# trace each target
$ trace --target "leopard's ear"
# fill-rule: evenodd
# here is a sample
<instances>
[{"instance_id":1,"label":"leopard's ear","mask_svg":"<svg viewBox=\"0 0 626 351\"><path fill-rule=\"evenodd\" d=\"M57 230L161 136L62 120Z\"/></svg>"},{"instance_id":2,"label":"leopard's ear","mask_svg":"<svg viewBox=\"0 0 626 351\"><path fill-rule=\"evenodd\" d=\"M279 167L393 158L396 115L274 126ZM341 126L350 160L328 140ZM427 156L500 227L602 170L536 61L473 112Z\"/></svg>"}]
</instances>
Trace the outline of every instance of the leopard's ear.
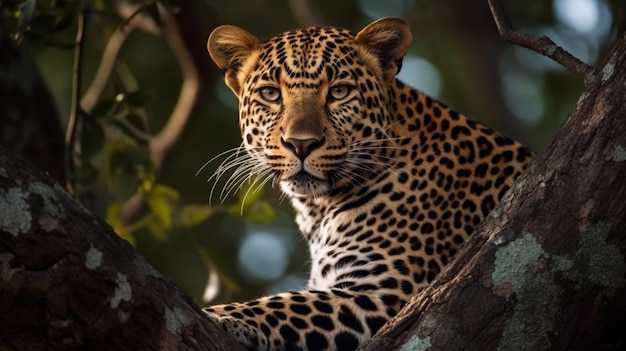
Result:
<instances>
[{"instance_id":1,"label":"leopard's ear","mask_svg":"<svg viewBox=\"0 0 626 351\"><path fill-rule=\"evenodd\" d=\"M383 71L385 79L392 79L400 70L402 64L402 60L408 51L412 40L412 35L408 23L401 19L397 18L384 18L373 22L358 32L355 38L356 42L362 45L370 52L377 57Z\"/></svg>"},{"instance_id":2,"label":"leopard's ear","mask_svg":"<svg viewBox=\"0 0 626 351\"><path fill-rule=\"evenodd\" d=\"M244 66L254 55L257 50L260 46L258 39L248 32L236 26L228 25L223 25L213 30L208 39L207 48L211 58L222 71L224 75L225 82L233 91L238 96L240 96L243 81L245 78Z\"/></svg>"}]
</instances>

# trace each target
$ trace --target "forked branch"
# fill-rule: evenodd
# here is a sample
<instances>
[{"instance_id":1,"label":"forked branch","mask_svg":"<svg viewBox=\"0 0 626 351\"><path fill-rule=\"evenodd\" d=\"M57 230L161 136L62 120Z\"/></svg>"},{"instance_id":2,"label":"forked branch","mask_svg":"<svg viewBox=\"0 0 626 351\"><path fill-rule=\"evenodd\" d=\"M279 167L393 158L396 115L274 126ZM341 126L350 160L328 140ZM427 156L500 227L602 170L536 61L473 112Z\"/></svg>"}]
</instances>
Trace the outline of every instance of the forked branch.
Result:
<instances>
[{"instance_id":1,"label":"forked branch","mask_svg":"<svg viewBox=\"0 0 626 351\"><path fill-rule=\"evenodd\" d=\"M587 82L591 81L596 73L596 69L577 58L561 47L557 45L549 38L545 36L539 37L514 30L500 0L488 0L488 3L499 32L502 38L511 43L517 45L527 48L548 57L555 61L574 73L580 76Z\"/></svg>"}]
</instances>

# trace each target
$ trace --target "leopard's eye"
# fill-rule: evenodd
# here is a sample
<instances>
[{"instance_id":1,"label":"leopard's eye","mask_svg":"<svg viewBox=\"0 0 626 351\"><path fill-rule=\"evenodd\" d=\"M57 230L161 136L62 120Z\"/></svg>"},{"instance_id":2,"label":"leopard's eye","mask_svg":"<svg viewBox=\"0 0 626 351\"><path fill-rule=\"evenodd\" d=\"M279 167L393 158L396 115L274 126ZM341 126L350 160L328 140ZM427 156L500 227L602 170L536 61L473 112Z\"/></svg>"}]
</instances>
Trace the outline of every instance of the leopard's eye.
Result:
<instances>
[{"instance_id":1,"label":"leopard's eye","mask_svg":"<svg viewBox=\"0 0 626 351\"><path fill-rule=\"evenodd\" d=\"M270 102L276 102L280 99L281 95L280 90L274 87L262 87L259 92L262 98L267 101Z\"/></svg>"},{"instance_id":2,"label":"leopard's eye","mask_svg":"<svg viewBox=\"0 0 626 351\"><path fill-rule=\"evenodd\" d=\"M331 87L329 93L329 97L333 100L340 100L346 98L353 88L352 86L346 85L338 85Z\"/></svg>"}]
</instances>

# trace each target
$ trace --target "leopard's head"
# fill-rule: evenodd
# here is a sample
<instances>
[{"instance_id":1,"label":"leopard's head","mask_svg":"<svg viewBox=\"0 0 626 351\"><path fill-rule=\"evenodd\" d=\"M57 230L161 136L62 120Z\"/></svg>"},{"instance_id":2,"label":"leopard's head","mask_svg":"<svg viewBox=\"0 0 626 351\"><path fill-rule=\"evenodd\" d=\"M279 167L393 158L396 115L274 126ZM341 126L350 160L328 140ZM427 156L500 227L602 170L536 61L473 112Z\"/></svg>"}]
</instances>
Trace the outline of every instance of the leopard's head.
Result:
<instances>
[{"instance_id":1,"label":"leopard's head","mask_svg":"<svg viewBox=\"0 0 626 351\"><path fill-rule=\"evenodd\" d=\"M347 30L335 28L311 28L283 33L263 43L243 29L229 25L218 27L210 35L207 46L211 57L224 74L226 83L239 99L239 121L247 156L233 161L231 166L238 167L239 177L243 179L242 173L256 174L263 181L278 181L282 189L290 196L298 197L323 195L340 188L354 186L369 181L381 168L387 154L390 137L387 132L392 119L390 88L411 42L411 34L407 23L399 19L387 18L371 23L355 35Z\"/></svg>"}]
</instances>

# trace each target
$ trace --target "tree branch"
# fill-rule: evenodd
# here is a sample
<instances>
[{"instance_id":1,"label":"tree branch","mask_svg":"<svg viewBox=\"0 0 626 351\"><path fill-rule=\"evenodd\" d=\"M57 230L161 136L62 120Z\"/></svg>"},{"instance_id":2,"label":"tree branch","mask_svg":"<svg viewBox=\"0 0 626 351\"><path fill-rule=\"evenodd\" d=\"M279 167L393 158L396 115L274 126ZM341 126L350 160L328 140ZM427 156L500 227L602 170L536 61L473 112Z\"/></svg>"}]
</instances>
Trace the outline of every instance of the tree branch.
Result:
<instances>
[{"instance_id":1,"label":"tree branch","mask_svg":"<svg viewBox=\"0 0 626 351\"><path fill-rule=\"evenodd\" d=\"M74 179L73 175L76 168L76 162L78 162L76 156L76 136L82 122L80 120L83 114L80 106L81 82L82 61L84 45L83 39L85 32L85 9L81 9L78 15L77 29L75 41L75 47L73 68L72 77L72 88L71 111L68 122L65 139L65 166L66 182L65 186L69 193L74 193L75 189Z\"/></svg>"},{"instance_id":2,"label":"tree branch","mask_svg":"<svg viewBox=\"0 0 626 351\"><path fill-rule=\"evenodd\" d=\"M183 77L178 100L166 124L161 131L150 140L150 154L156 170L160 170L167 155L176 144L189 120L200 89L200 82L199 75L194 62L187 48L184 44L177 24L174 17L170 14L168 10L159 3L158 7L167 41L180 67ZM142 193L136 193L125 202L121 212L123 222L128 223L142 207L145 199Z\"/></svg>"},{"instance_id":3,"label":"tree branch","mask_svg":"<svg viewBox=\"0 0 626 351\"><path fill-rule=\"evenodd\" d=\"M134 26L127 26L121 27L112 33L104 49L100 64L92 81L89 87L83 96L80 104L86 113L91 113L91 112L99 100L103 91L107 84L111 75L121 49L124 43L134 29Z\"/></svg>"},{"instance_id":4,"label":"tree branch","mask_svg":"<svg viewBox=\"0 0 626 351\"><path fill-rule=\"evenodd\" d=\"M118 56L125 42L134 31L138 29L153 35L158 35L162 32L160 29L149 16L140 14L138 7L122 2L116 4L122 18L126 18L123 24L118 27L111 35L108 39L98 68L94 77L90 85L80 101L80 104L84 112L90 113L99 100L112 74L113 70L116 66ZM136 82L132 81L125 81L126 89L130 91L138 89Z\"/></svg>"},{"instance_id":5,"label":"tree branch","mask_svg":"<svg viewBox=\"0 0 626 351\"><path fill-rule=\"evenodd\" d=\"M165 33L166 39L180 67L183 77L178 100L169 118L167 123L163 128L151 141L150 147L152 158L156 168L160 169L167 154L178 141L181 136L183 131L189 120L199 92L200 85L198 72L189 52L183 43L178 26L174 18L165 7L158 2L158 7Z\"/></svg>"},{"instance_id":6,"label":"tree branch","mask_svg":"<svg viewBox=\"0 0 626 351\"><path fill-rule=\"evenodd\" d=\"M561 47L557 45L549 38L545 36L541 37L537 37L526 33L519 32L514 30L502 4L502 0L487 0L497 27L502 38L511 43L517 45L527 48L548 57L555 61L574 73L582 77L586 83L592 80L597 72L592 66L588 65L572 55Z\"/></svg>"},{"instance_id":7,"label":"tree branch","mask_svg":"<svg viewBox=\"0 0 626 351\"><path fill-rule=\"evenodd\" d=\"M241 346L209 320L183 291L157 272L104 222L90 213L49 177L0 147L0 312L0 350L74 350L78 349L115 350L197 350L240 351Z\"/></svg>"},{"instance_id":8,"label":"tree branch","mask_svg":"<svg viewBox=\"0 0 626 351\"><path fill-rule=\"evenodd\" d=\"M149 17L140 13L141 6L132 5L126 2L119 2L118 7L121 16L129 19L112 34L108 40L99 67L91 84L81 101L83 111L90 112L96 105L113 71L120 51L126 40L136 28L155 35L163 33L181 69L183 80L178 100L166 124L160 132L150 139L150 156L158 173L167 155L178 142L190 117L200 89L200 78L194 62L188 50L184 44L178 27L174 18L165 7L158 3L157 4L163 27L163 31L159 29ZM124 222L129 222L144 204L144 195L137 193L125 202L121 214ZM133 86L127 88L133 91Z\"/></svg>"}]
</instances>

